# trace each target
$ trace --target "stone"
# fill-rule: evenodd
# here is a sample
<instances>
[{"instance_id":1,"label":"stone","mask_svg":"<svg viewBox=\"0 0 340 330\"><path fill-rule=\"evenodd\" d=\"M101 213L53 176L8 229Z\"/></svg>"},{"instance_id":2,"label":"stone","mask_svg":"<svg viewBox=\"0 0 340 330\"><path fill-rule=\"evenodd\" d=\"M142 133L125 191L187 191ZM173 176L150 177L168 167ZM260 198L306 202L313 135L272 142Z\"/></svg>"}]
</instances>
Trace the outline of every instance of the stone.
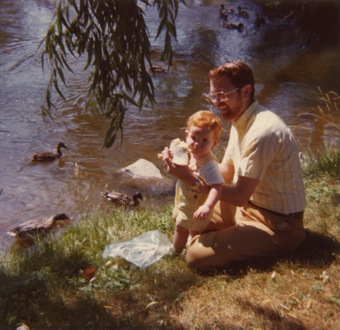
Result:
<instances>
[{"instance_id":1,"label":"stone","mask_svg":"<svg viewBox=\"0 0 340 330\"><path fill-rule=\"evenodd\" d=\"M149 178L156 178L163 179L163 177L159 169L151 162L144 159L139 159L134 163L128 166L123 168L122 170L127 172L133 175L138 176Z\"/></svg>"}]
</instances>

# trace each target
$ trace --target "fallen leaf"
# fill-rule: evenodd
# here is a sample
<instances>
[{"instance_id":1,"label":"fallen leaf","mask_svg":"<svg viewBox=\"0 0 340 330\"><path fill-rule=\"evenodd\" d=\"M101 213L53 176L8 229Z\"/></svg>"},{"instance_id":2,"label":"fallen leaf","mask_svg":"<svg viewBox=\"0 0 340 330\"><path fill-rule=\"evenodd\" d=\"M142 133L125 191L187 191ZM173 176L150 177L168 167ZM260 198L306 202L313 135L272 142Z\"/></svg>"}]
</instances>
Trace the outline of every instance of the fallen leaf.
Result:
<instances>
[{"instance_id":1,"label":"fallen leaf","mask_svg":"<svg viewBox=\"0 0 340 330\"><path fill-rule=\"evenodd\" d=\"M328 276L327 271L323 271L322 275L321 276L323 284L325 284L329 282L330 281L330 277Z\"/></svg>"},{"instance_id":2,"label":"fallen leaf","mask_svg":"<svg viewBox=\"0 0 340 330\"><path fill-rule=\"evenodd\" d=\"M306 308L309 309L311 306L312 300L310 297L307 302Z\"/></svg>"},{"instance_id":3,"label":"fallen leaf","mask_svg":"<svg viewBox=\"0 0 340 330\"><path fill-rule=\"evenodd\" d=\"M147 308L151 307L153 305L158 304L158 302L154 301L150 303L145 307Z\"/></svg>"},{"instance_id":4,"label":"fallen leaf","mask_svg":"<svg viewBox=\"0 0 340 330\"><path fill-rule=\"evenodd\" d=\"M286 310L289 311L291 310L286 306L280 303L277 304Z\"/></svg>"},{"instance_id":5,"label":"fallen leaf","mask_svg":"<svg viewBox=\"0 0 340 330\"><path fill-rule=\"evenodd\" d=\"M93 278L94 278L96 271L96 267L92 266L88 267L83 271L83 272L81 276L88 281L89 281Z\"/></svg>"},{"instance_id":6,"label":"fallen leaf","mask_svg":"<svg viewBox=\"0 0 340 330\"><path fill-rule=\"evenodd\" d=\"M30 330L30 329L25 323L20 323L22 324L15 329L17 330Z\"/></svg>"}]
</instances>

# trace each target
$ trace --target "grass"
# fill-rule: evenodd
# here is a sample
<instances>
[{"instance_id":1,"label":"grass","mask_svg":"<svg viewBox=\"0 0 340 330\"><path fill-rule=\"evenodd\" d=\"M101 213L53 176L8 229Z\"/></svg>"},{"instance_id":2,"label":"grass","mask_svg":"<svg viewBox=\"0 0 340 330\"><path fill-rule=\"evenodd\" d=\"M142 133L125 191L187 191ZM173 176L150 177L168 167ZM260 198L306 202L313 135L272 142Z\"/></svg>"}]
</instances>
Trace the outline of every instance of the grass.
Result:
<instances>
[{"instance_id":1,"label":"grass","mask_svg":"<svg viewBox=\"0 0 340 330\"><path fill-rule=\"evenodd\" d=\"M201 274L187 267L184 257L167 256L158 262L144 269L140 269L121 258L102 259L104 247L114 241L137 236L147 231L158 229L172 238L171 205L165 205L161 212L142 206L133 211L120 209L112 211L98 211L86 214L75 224L38 242L33 246L23 249L16 245L2 257L0 272L0 329L13 329L22 322L34 329L157 329L161 328L182 329L334 329L340 327L339 319L340 301L339 281L340 273L338 250L340 209L339 161L340 147L308 157L310 163L304 167L307 197L306 222L307 239L297 252L287 257L255 264L240 264L221 271L214 271L208 274Z\"/></svg>"},{"instance_id":2,"label":"grass","mask_svg":"<svg viewBox=\"0 0 340 330\"><path fill-rule=\"evenodd\" d=\"M202 274L187 267L184 256L167 256L143 270L120 258L104 259L102 254L106 246L114 241L135 237L150 230L158 229L171 239L173 234L173 224L171 220L171 205L167 204L157 208L145 205L133 210L115 209L110 211L100 210L86 214L76 223L37 241L35 245L25 248L16 244L0 257L0 329L12 329L23 323L35 329L180 329L340 329L339 253L340 222L340 143L337 135L332 142L307 152L302 159L307 198L305 221L307 238L300 248L292 255L275 260L235 265L224 270ZM319 108L317 119L328 125L337 125L334 114L338 109L339 96L331 91L323 97L324 106Z\"/></svg>"}]
</instances>

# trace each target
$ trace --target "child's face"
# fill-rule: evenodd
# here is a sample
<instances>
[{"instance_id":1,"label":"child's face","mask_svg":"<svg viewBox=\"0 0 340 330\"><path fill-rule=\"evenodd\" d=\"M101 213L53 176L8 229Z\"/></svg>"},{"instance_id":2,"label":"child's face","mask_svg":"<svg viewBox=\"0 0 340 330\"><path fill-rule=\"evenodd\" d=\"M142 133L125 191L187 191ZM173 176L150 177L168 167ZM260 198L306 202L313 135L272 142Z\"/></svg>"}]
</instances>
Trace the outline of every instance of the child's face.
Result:
<instances>
[{"instance_id":1,"label":"child's face","mask_svg":"<svg viewBox=\"0 0 340 330\"><path fill-rule=\"evenodd\" d=\"M207 129L194 126L190 126L188 130L185 131L186 135L186 142L191 153L196 160L201 158L208 154L218 143L218 139L216 139L212 130Z\"/></svg>"}]
</instances>

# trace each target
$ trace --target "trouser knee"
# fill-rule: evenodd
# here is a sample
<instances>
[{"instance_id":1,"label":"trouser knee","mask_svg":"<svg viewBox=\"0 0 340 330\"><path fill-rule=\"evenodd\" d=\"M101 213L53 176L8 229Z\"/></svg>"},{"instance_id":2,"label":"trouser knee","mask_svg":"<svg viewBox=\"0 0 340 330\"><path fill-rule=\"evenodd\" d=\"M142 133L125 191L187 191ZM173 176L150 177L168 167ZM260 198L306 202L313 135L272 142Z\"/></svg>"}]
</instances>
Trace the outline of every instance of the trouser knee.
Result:
<instances>
[{"instance_id":1,"label":"trouser knee","mask_svg":"<svg viewBox=\"0 0 340 330\"><path fill-rule=\"evenodd\" d=\"M199 258L196 257L194 253L191 253L190 248L187 251L186 257L187 265L191 268L195 268L200 269L200 264Z\"/></svg>"}]
</instances>

